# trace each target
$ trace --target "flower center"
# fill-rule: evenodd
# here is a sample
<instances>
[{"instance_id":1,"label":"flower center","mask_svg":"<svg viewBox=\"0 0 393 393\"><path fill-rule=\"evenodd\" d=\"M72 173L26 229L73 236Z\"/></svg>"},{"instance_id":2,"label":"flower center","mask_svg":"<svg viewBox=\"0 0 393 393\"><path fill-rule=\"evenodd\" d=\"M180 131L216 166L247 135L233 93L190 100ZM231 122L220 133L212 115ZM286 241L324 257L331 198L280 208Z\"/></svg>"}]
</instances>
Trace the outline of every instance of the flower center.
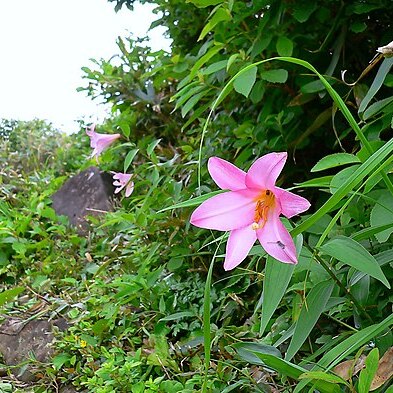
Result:
<instances>
[{"instance_id":1,"label":"flower center","mask_svg":"<svg viewBox=\"0 0 393 393\"><path fill-rule=\"evenodd\" d=\"M254 217L254 221L252 224L252 229L255 230L263 228L267 220L269 209L273 207L275 202L275 197L272 191L268 190L264 190L256 200L256 204Z\"/></svg>"}]
</instances>

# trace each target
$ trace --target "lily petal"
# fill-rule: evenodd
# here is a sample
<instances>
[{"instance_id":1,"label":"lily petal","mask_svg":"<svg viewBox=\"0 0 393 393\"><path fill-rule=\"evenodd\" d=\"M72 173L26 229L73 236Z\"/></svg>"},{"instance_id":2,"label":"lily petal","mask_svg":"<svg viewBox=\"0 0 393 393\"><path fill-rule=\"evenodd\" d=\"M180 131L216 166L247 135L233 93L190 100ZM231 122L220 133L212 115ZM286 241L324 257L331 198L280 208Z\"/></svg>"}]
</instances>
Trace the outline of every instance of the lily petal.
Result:
<instances>
[{"instance_id":1,"label":"lily petal","mask_svg":"<svg viewBox=\"0 0 393 393\"><path fill-rule=\"evenodd\" d=\"M300 196L286 190L282 189L278 187L275 187L274 191L273 191L279 201L281 205L281 213L288 218L290 218L303 212L309 209L311 205L308 200Z\"/></svg>"},{"instance_id":2,"label":"lily petal","mask_svg":"<svg viewBox=\"0 0 393 393\"><path fill-rule=\"evenodd\" d=\"M218 157L211 157L208 162L208 169L211 176L215 182L221 189L235 191L247 188L245 184L246 173L227 161L222 159Z\"/></svg>"},{"instance_id":3,"label":"lily petal","mask_svg":"<svg viewBox=\"0 0 393 393\"><path fill-rule=\"evenodd\" d=\"M296 248L292 238L287 230L282 223L276 209L269 213L267 221L263 228L257 230L257 236L261 244L266 252L273 257L278 260L285 263L297 264Z\"/></svg>"},{"instance_id":4,"label":"lily petal","mask_svg":"<svg viewBox=\"0 0 393 393\"><path fill-rule=\"evenodd\" d=\"M129 197L132 193L134 189L134 182L130 182L127 186L126 188L125 197Z\"/></svg>"},{"instance_id":5,"label":"lily petal","mask_svg":"<svg viewBox=\"0 0 393 393\"><path fill-rule=\"evenodd\" d=\"M250 225L240 229L232 230L230 233L226 248L226 254L224 264L224 269L227 271L232 269L239 265L247 256L251 248L255 242L257 238L256 231L252 229Z\"/></svg>"},{"instance_id":6,"label":"lily petal","mask_svg":"<svg viewBox=\"0 0 393 393\"><path fill-rule=\"evenodd\" d=\"M240 190L238 191L231 191L217 195L203 202L193 213L190 220L192 224L198 227L225 231L242 228L253 223L256 203L255 201L258 195L258 191L252 190Z\"/></svg>"},{"instance_id":7,"label":"lily petal","mask_svg":"<svg viewBox=\"0 0 393 393\"><path fill-rule=\"evenodd\" d=\"M287 155L286 151L281 153L270 153L265 155L254 162L247 173L246 176L245 182L248 188L257 189L268 189L272 190L275 185L276 181L284 166L286 161Z\"/></svg>"}]
</instances>

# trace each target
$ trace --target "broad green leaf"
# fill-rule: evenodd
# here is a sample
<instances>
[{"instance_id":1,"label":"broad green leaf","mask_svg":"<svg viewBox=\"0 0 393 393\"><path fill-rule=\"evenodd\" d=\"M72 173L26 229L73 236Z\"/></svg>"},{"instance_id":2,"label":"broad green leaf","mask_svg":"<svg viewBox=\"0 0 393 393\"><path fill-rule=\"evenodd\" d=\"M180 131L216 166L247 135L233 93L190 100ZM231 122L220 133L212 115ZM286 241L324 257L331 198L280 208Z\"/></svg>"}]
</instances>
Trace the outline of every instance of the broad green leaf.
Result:
<instances>
[{"instance_id":1,"label":"broad green leaf","mask_svg":"<svg viewBox=\"0 0 393 393\"><path fill-rule=\"evenodd\" d=\"M365 361L365 368L360 372L358 384L358 393L369 393L372 381L377 371L378 367L379 356L379 352L378 348L374 348L368 355Z\"/></svg>"},{"instance_id":2,"label":"broad green leaf","mask_svg":"<svg viewBox=\"0 0 393 393\"><path fill-rule=\"evenodd\" d=\"M368 105L371 101L382 85L393 64L393 58L385 58L382 63L372 84L366 95L359 106L358 113L361 114L365 111Z\"/></svg>"},{"instance_id":3,"label":"broad green leaf","mask_svg":"<svg viewBox=\"0 0 393 393\"><path fill-rule=\"evenodd\" d=\"M335 174L332 179L330 186L330 191L333 195L343 184L345 184L350 176L354 174L359 167L359 164L355 164L340 170L340 171Z\"/></svg>"},{"instance_id":4,"label":"broad green leaf","mask_svg":"<svg viewBox=\"0 0 393 393\"><path fill-rule=\"evenodd\" d=\"M316 9L317 8L317 4L313 2L300 2L298 1L293 3L293 15L296 20L301 23L303 23L307 21L311 15Z\"/></svg>"},{"instance_id":5,"label":"broad green leaf","mask_svg":"<svg viewBox=\"0 0 393 393\"><path fill-rule=\"evenodd\" d=\"M379 243L383 243L387 241L390 236L393 232L393 197L388 190L384 190L383 194L379 197L371 212L370 219L370 223L372 228L377 228L382 226L382 229L386 224L389 227L379 232L375 233L375 237L376 237Z\"/></svg>"},{"instance_id":6,"label":"broad green leaf","mask_svg":"<svg viewBox=\"0 0 393 393\"><path fill-rule=\"evenodd\" d=\"M261 101L264 95L265 91L265 86L266 82L261 80L258 80L254 85L249 96L251 101L255 104Z\"/></svg>"},{"instance_id":7,"label":"broad green leaf","mask_svg":"<svg viewBox=\"0 0 393 393\"><path fill-rule=\"evenodd\" d=\"M0 306L2 306L7 303L11 301L26 289L23 287L16 287L11 289L2 291L0 294Z\"/></svg>"},{"instance_id":8,"label":"broad green leaf","mask_svg":"<svg viewBox=\"0 0 393 393\"><path fill-rule=\"evenodd\" d=\"M206 200L210 198L223 192L225 192L221 190L217 190L219 191L214 191L182 202L170 206L160 210L158 213L164 212L165 211L179 208L190 207L199 205Z\"/></svg>"},{"instance_id":9,"label":"broad green leaf","mask_svg":"<svg viewBox=\"0 0 393 393\"><path fill-rule=\"evenodd\" d=\"M124 173L126 173L129 167L139 150L140 149L132 149L134 150L130 150L127 154L124 161Z\"/></svg>"},{"instance_id":10,"label":"broad green leaf","mask_svg":"<svg viewBox=\"0 0 393 393\"><path fill-rule=\"evenodd\" d=\"M284 69L275 69L271 70L267 70L260 72L260 76L262 79L272 83L285 83L288 77L288 71Z\"/></svg>"},{"instance_id":11,"label":"broad green leaf","mask_svg":"<svg viewBox=\"0 0 393 393\"><path fill-rule=\"evenodd\" d=\"M234 89L239 93L243 94L247 98L256 80L257 68L258 67L253 67L251 68L250 68L245 72L241 74L234 80L233 85Z\"/></svg>"},{"instance_id":12,"label":"broad green leaf","mask_svg":"<svg viewBox=\"0 0 393 393\"><path fill-rule=\"evenodd\" d=\"M52 358L52 362L56 370L60 370L60 369L67 361L71 359L71 355L67 353L61 353ZM1 389L0 391L1 393Z\"/></svg>"},{"instance_id":13,"label":"broad green leaf","mask_svg":"<svg viewBox=\"0 0 393 393\"><path fill-rule=\"evenodd\" d=\"M287 288L293 273L295 265L282 263L269 256L266 263L264 284L263 285L263 290L261 298L262 310L261 317L260 334L263 334L273 314L276 310Z\"/></svg>"},{"instance_id":14,"label":"broad green leaf","mask_svg":"<svg viewBox=\"0 0 393 393\"><path fill-rule=\"evenodd\" d=\"M312 288L309 293L302 308L297 323L296 321L295 330L293 336L287 351L285 359L290 361L303 344L309 335L309 334L317 322L320 316L324 310L333 290L334 284L330 279L319 283Z\"/></svg>"},{"instance_id":15,"label":"broad green leaf","mask_svg":"<svg viewBox=\"0 0 393 393\"><path fill-rule=\"evenodd\" d=\"M276 46L277 51L280 56L292 56L293 48L293 42L288 38L284 36L280 36L277 41Z\"/></svg>"},{"instance_id":16,"label":"broad green leaf","mask_svg":"<svg viewBox=\"0 0 393 393\"><path fill-rule=\"evenodd\" d=\"M130 134L130 125L128 120L125 119L118 122L118 125L122 131L123 134L128 138Z\"/></svg>"},{"instance_id":17,"label":"broad green leaf","mask_svg":"<svg viewBox=\"0 0 393 393\"><path fill-rule=\"evenodd\" d=\"M315 172L340 166L353 163L360 163L360 159L356 156L352 154L346 153L336 153L324 157L320 160L317 163L311 170L311 172Z\"/></svg>"},{"instance_id":18,"label":"broad green leaf","mask_svg":"<svg viewBox=\"0 0 393 393\"><path fill-rule=\"evenodd\" d=\"M384 284L387 288L391 288L388 281L375 258L360 244L351 238L343 236L338 236L320 247L321 251L335 258L341 262L351 266L360 271L370 275Z\"/></svg>"}]
</instances>

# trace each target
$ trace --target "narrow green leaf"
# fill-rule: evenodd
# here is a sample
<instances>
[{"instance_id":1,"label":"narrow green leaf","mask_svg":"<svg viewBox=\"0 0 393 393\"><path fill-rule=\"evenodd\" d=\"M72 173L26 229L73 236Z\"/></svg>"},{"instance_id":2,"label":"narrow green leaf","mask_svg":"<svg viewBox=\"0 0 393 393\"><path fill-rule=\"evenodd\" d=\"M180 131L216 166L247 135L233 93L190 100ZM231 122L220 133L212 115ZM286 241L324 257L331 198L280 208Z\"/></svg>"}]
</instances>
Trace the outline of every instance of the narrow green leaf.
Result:
<instances>
[{"instance_id":1,"label":"narrow green leaf","mask_svg":"<svg viewBox=\"0 0 393 393\"><path fill-rule=\"evenodd\" d=\"M245 72L243 74L239 74L239 76L234 80L233 85L234 89L239 93L243 94L247 98L256 80L257 68L257 67L253 66L255 67L250 68Z\"/></svg>"},{"instance_id":2,"label":"narrow green leaf","mask_svg":"<svg viewBox=\"0 0 393 393\"><path fill-rule=\"evenodd\" d=\"M153 152L156 146L160 143L161 139L156 139L158 140L155 140L149 144L146 150L148 155L150 156Z\"/></svg>"},{"instance_id":3,"label":"narrow green leaf","mask_svg":"<svg viewBox=\"0 0 393 393\"><path fill-rule=\"evenodd\" d=\"M360 163L360 159L356 156L352 154L346 153L336 153L324 157L320 160L317 163L311 170L311 172L315 172L320 171L327 169L353 163Z\"/></svg>"},{"instance_id":4,"label":"narrow green leaf","mask_svg":"<svg viewBox=\"0 0 393 393\"><path fill-rule=\"evenodd\" d=\"M161 317L160 321L175 321L185 317L190 317L194 316L195 318L195 313L194 313L190 311L185 311L183 312L178 312L162 318Z\"/></svg>"},{"instance_id":5,"label":"narrow green leaf","mask_svg":"<svg viewBox=\"0 0 393 393\"><path fill-rule=\"evenodd\" d=\"M358 242L362 240L369 239L374 236L376 236L382 232L386 231L387 230L393 229L393 221L388 224L381 225L377 225L367 228L365 228L355 233L351 234L351 238Z\"/></svg>"},{"instance_id":6,"label":"narrow green leaf","mask_svg":"<svg viewBox=\"0 0 393 393\"><path fill-rule=\"evenodd\" d=\"M201 73L203 75L209 75L217 72L221 70L226 68L227 64L227 60L220 60L210 65L204 69Z\"/></svg>"},{"instance_id":7,"label":"narrow green leaf","mask_svg":"<svg viewBox=\"0 0 393 393\"><path fill-rule=\"evenodd\" d=\"M224 45L222 44L217 44L210 48L208 52L199 59L196 62L192 68L190 72L188 80L191 81L195 76L200 68L207 62L222 49Z\"/></svg>"},{"instance_id":8,"label":"narrow green leaf","mask_svg":"<svg viewBox=\"0 0 393 393\"><path fill-rule=\"evenodd\" d=\"M26 289L23 287L16 287L11 289L2 291L0 294L0 306L2 306L7 303L11 301Z\"/></svg>"},{"instance_id":9,"label":"narrow green leaf","mask_svg":"<svg viewBox=\"0 0 393 393\"><path fill-rule=\"evenodd\" d=\"M377 114L393 101L393 97L390 97L383 99L374 103L368 107L365 111L363 115L363 120L367 120L371 117Z\"/></svg>"},{"instance_id":10,"label":"narrow green leaf","mask_svg":"<svg viewBox=\"0 0 393 393\"><path fill-rule=\"evenodd\" d=\"M281 358L281 354L279 350L275 347L267 345L262 343L256 342L240 342L231 345L237 352L240 357L245 361L254 364L262 365L264 364L260 358L254 354L255 352L262 353L267 353Z\"/></svg>"},{"instance_id":11,"label":"narrow green leaf","mask_svg":"<svg viewBox=\"0 0 393 393\"><path fill-rule=\"evenodd\" d=\"M199 205L206 200L225 191L219 190L218 191L214 191L182 202L170 206L160 210L160 211L157 212L160 213L169 210L180 208L190 207Z\"/></svg>"},{"instance_id":12,"label":"narrow green leaf","mask_svg":"<svg viewBox=\"0 0 393 393\"><path fill-rule=\"evenodd\" d=\"M253 351L253 353L261 359L266 366L271 368L284 375L294 379L298 380L301 375L308 371L305 369L288 361L275 356L270 354L261 353ZM335 384L325 381L312 381L311 383L322 393L338 393L342 390Z\"/></svg>"},{"instance_id":13,"label":"narrow green leaf","mask_svg":"<svg viewBox=\"0 0 393 393\"><path fill-rule=\"evenodd\" d=\"M265 276L262 295L261 299L262 307L260 333L262 336L273 314L276 310L288 286L294 270L295 265L282 263L269 256L267 259L265 271Z\"/></svg>"},{"instance_id":14,"label":"narrow green leaf","mask_svg":"<svg viewBox=\"0 0 393 393\"><path fill-rule=\"evenodd\" d=\"M198 41L202 40L210 31L212 31L217 24L224 21L228 21L232 18L230 14L229 10L221 7L219 7L208 22L204 27L199 37L198 36Z\"/></svg>"},{"instance_id":15,"label":"narrow green leaf","mask_svg":"<svg viewBox=\"0 0 393 393\"><path fill-rule=\"evenodd\" d=\"M185 117L188 112L192 110L194 106L198 103L199 100L209 92L208 90L204 90L192 96L185 104L181 109L181 114L183 118Z\"/></svg>"},{"instance_id":16,"label":"narrow green leaf","mask_svg":"<svg viewBox=\"0 0 393 393\"><path fill-rule=\"evenodd\" d=\"M323 380L328 382L335 383L347 384L347 382L338 376L337 375L331 374L321 371L308 371L310 372L306 372L299 376L299 379L312 379Z\"/></svg>"},{"instance_id":17,"label":"narrow green leaf","mask_svg":"<svg viewBox=\"0 0 393 393\"><path fill-rule=\"evenodd\" d=\"M367 343L372 339L380 334L386 329L393 325L393 313L384 320L378 324L375 324L365 328L355 333L351 336L345 340L338 344L323 356L318 362L318 368L326 368L327 371L335 366L347 356L352 353L356 352L360 347Z\"/></svg>"},{"instance_id":18,"label":"narrow green leaf","mask_svg":"<svg viewBox=\"0 0 393 393\"><path fill-rule=\"evenodd\" d=\"M385 58L382 63L372 84L366 95L362 101L359 107L358 112L359 114L363 113L375 95L379 90L383 83L393 64L393 58Z\"/></svg>"},{"instance_id":19,"label":"narrow green leaf","mask_svg":"<svg viewBox=\"0 0 393 393\"><path fill-rule=\"evenodd\" d=\"M198 7L199 8L204 8L210 6L219 4L224 2L224 0L186 0L187 3L191 3Z\"/></svg>"},{"instance_id":20,"label":"narrow green leaf","mask_svg":"<svg viewBox=\"0 0 393 393\"><path fill-rule=\"evenodd\" d=\"M134 150L130 150L127 154L124 161L124 173L126 173L129 167L139 150L140 149L132 149Z\"/></svg>"},{"instance_id":21,"label":"narrow green leaf","mask_svg":"<svg viewBox=\"0 0 393 393\"><path fill-rule=\"evenodd\" d=\"M358 270L371 276L383 283L387 288L391 288L388 281L375 258L360 244L351 238L343 236L338 236L320 247L321 251L335 258L341 262L351 266Z\"/></svg>"},{"instance_id":22,"label":"narrow green leaf","mask_svg":"<svg viewBox=\"0 0 393 393\"><path fill-rule=\"evenodd\" d=\"M178 109L181 106L188 100L193 96L201 91L205 89L205 86L197 85L186 91L182 94L177 97L176 102L175 108L174 110Z\"/></svg>"},{"instance_id":23,"label":"narrow green leaf","mask_svg":"<svg viewBox=\"0 0 393 393\"><path fill-rule=\"evenodd\" d=\"M285 359L290 361L303 344L309 335L309 334L317 322L320 316L324 310L333 290L334 284L330 279L319 283L312 288L309 293L302 308L297 322L295 326L295 330L291 341L287 351Z\"/></svg>"},{"instance_id":24,"label":"narrow green leaf","mask_svg":"<svg viewBox=\"0 0 393 393\"><path fill-rule=\"evenodd\" d=\"M369 393L372 381L377 371L378 367L379 356L379 352L378 348L374 348L368 355L365 361L365 368L360 372L358 384L358 393Z\"/></svg>"},{"instance_id":25,"label":"narrow green leaf","mask_svg":"<svg viewBox=\"0 0 393 393\"><path fill-rule=\"evenodd\" d=\"M228 72L231 66L236 60L240 55L239 53L234 53L236 54L231 55L228 60L226 68L226 69Z\"/></svg>"},{"instance_id":26,"label":"narrow green leaf","mask_svg":"<svg viewBox=\"0 0 393 393\"><path fill-rule=\"evenodd\" d=\"M296 187L294 187L291 189L298 188L329 188L329 186L333 177L334 176L325 176L317 178L316 178L300 183L295 183Z\"/></svg>"},{"instance_id":27,"label":"narrow green leaf","mask_svg":"<svg viewBox=\"0 0 393 393\"><path fill-rule=\"evenodd\" d=\"M302 86L301 87L300 92L304 94L311 94L319 92L325 90L326 88L323 83L319 80L315 80L305 84Z\"/></svg>"}]
</instances>

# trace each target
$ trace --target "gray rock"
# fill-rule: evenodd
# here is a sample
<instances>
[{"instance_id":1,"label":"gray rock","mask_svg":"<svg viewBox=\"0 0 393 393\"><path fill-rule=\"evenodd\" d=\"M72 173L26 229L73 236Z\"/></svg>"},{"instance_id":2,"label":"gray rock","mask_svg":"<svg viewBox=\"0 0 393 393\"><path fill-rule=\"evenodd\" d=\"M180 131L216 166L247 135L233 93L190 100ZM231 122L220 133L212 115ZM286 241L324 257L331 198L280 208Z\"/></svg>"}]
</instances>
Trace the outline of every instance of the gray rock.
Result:
<instances>
[{"instance_id":1,"label":"gray rock","mask_svg":"<svg viewBox=\"0 0 393 393\"><path fill-rule=\"evenodd\" d=\"M53 207L57 214L67 216L71 225L76 226L81 233L85 232L89 227L88 223L85 217L88 215L98 215L113 210L113 203L114 189L112 176L106 172L102 172L96 167L90 167L66 181L62 187L52 196Z\"/></svg>"},{"instance_id":2,"label":"gray rock","mask_svg":"<svg viewBox=\"0 0 393 393\"><path fill-rule=\"evenodd\" d=\"M34 374L31 371L31 364L29 364L29 359L33 358L40 362L47 362L53 356L54 352L50 345L54 338L52 331L54 325L61 330L65 330L68 326L67 322L63 318L56 321L38 320L33 320L26 322L18 318L7 318L0 326L0 351L7 366L12 367L12 371L16 378L25 382L30 382L35 380Z\"/></svg>"}]
</instances>

